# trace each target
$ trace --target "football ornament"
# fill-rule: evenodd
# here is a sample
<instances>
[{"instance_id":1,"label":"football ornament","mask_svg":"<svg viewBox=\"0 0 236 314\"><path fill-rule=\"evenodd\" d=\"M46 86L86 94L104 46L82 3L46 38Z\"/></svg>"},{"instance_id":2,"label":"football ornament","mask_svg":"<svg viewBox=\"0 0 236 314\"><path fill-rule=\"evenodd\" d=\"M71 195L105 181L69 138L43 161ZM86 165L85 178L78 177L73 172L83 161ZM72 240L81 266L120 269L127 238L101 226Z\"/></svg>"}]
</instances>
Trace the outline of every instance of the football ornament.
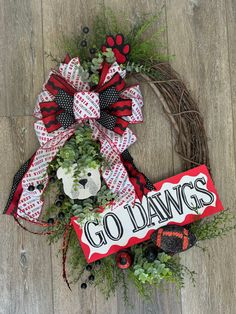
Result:
<instances>
[{"instance_id":1,"label":"football ornament","mask_svg":"<svg viewBox=\"0 0 236 314\"><path fill-rule=\"evenodd\" d=\"M171 253L179 253L183 251L185 251L193 246L197 241L197 239L195 235L191 233L192 232L185 228L180 226L170 225L171 226L166 226L159 229L155 232L152 234L151 238L156 246L163 250L164 252Z\"/></svg>"}]
</instances>

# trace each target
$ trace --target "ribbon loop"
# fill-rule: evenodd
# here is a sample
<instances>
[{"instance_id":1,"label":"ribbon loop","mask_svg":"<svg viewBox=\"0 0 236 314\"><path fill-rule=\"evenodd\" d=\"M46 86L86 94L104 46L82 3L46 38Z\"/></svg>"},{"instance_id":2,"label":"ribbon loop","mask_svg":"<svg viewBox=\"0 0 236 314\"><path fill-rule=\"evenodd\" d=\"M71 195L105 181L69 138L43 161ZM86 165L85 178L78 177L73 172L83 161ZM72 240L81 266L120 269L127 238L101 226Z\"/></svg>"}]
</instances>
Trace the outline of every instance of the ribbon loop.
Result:
<instances>
[{"instance_id":1,"label":"ribbon loop","mask_svg":"<svg viewBox=\"0 0 236 314\"><path fill-rule=\"evenodd\" d=\"M45 85L45 89L49 91L53 96L56 96L60 90L64 90L66 92L71 96L72 96L75 94L76 90L64 79L58 75L53 73L52 73L49 78L49 79Z\"/></svg>"},{"instance_id":2,"label":"ribbon loop","mask_svg":"<svg viewBox=\"0 0 236 314\"><path fill-rule=\"evenodd\" d=\"M61 88L56 96L54 101L57 103L60 108L61 109L65 110L68 114L73 115L73 107L74 97L71 96L66 92L63 90Z\"/></svg>"},{"instance_id":3,"label":"ribbon loop","mask_svg":"<svg viewBox=\"0 0 236 314\"><path fill-rule=\"evenodd\" d=\"M119 93L116 89L115 86L110 86L112 87L109 87L105 90L100 93L99 94L99 98L100 106L101 110L109 108L109 106L117 102L119 98Z\"/></svg>"},{"instance_id":4,"label":"ribbon loop","mask_svg":"<svg viewBox=\"0 0 236 314\"><path fill-rule=\"evenodd\" d=\"M111 105L109 108L110 112L115 116L120 117L125 116L131 116L132 114L132 100L130 99L121 99Z\"/></svg>"}]
</instances>

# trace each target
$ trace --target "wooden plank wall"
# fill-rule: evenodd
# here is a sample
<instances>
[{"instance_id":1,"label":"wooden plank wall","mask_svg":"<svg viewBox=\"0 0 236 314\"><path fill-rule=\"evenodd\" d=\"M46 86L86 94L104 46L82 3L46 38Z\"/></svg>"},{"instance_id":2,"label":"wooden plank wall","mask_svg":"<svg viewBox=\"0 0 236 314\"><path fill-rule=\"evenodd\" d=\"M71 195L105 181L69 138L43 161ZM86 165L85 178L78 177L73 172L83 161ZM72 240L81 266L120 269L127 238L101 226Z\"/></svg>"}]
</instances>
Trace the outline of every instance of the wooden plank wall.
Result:
<instances>
[{"instance_id":1,"label":"wooden plank wall","mask_svg":"<svg viewBox=\"0 0 236 314\"><path fill-rule=\"evenodd\" d=\"M215 183L225 207L234 208L236 204L235 190L236 184L235 158L236 154L235 134L236 130L236 79L236 36L236 2L232 0L93 0L0 0L0 49L1 53L0 72L0 156L1 170L0 195L2 211L9 192L12 178L18 168L34 151L38 145L33 130L31 115L36 97L52 64L43 52L51 52L55 55L62 55L56 44L62 34L73 34L80 31L82 26L89 25L102 6L109 6L122 17L132 22L138 14L162 11L162 17L155 27L166 26L166 31L163 37L168 53L176 56L172 64L179 72L199 103L205 119L205 125L209 139L210 154ZM231 233L225 240L219 240L207 243L208 254L203 254L197 247L182 255L182 261L199 273L195 289L188 280L184 289L177 296L173 286L168 286L165 291L155 291L155 297L152 303L143 302L131 287L129 294L134 308L125 308L122 302L120 291L108 301L104 299L99 290L91 288L83 292L77 284L71 292L67 289L61 277L61 261L56 256L58 246L49 247L44 238L30 235L18 228L11 217L0 216L0 314L77 314L122 313L211 314L234 314L236 310L236 274L235 233ZM155 97L147 86L142 85L145 102L144 112L146 121L145 125L134 127L139 139L132 149L137 165L153 180L159 180L180 171L180 163L173 152L172 131L163 113L160 102ZM151 165L157 170L154 174L151 169Z\"/></svg>"}]
</instances>

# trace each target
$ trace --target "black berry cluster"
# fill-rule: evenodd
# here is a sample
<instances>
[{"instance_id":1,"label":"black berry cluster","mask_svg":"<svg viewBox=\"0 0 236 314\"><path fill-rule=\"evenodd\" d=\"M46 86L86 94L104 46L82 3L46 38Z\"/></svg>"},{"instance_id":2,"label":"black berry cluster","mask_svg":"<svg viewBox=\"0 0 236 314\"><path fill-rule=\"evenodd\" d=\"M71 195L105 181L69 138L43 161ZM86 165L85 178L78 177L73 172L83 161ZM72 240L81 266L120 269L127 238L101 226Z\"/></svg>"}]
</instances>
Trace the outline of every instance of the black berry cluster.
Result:
<instances>
[{"instance_id":1,"label":"black berry cluster","mask_svg":"<svg viewBox=\"0 0 236 314\"><path fill-rule=\"evenodd\" d=\"M57 217L56 218L52 218L52 217L47 220L48 224L53 225L55 221L55 219L64 220L65 216L64 212L62 211L60 211L57 215ZM62 205L63 200L65 199L65 195L64 194L60 194L57 198L56 202L55 200L55 204L57 207L61 207Z\"/></svg>"},{"instance_id":2,"label":"black berry cluster","mask_svg":"<svg viewBox=\"0 0 236 314\"><path fill-rule=\"evenodd\" d=\"M88 282L91 283L95 280L94 270L101 265L101 260L96 260L98 261L95 261L93 265L91 264L86 265L85 269L87 269L85 270L91 273L89 275L86 281L81 284L81 289L86 289L88 285L87 284Z\"/></svg>"},{"instance_id":3,"label":"black berry cluster","mask_svg":"<svg viewBox=\"0 0 236 314\"><path fill-rule=\"evenodd\" d=\"M51 183L55 183L56 181L56 170L55 172L54 170L50 172L49 177L49 182Z\"/></svg>"},{"instance_id":4,"label":"black berry cluster","mask_svg":"<svg viewBox=\"0 0 236 314\"><path fill-rule=\"evenodd\" d=\"M85 38L81 40L80 45L82 48L86 48L88 45L88 43L87 38L86 40ZM90 31L88 27L86 26L85 25L82 29L83 34L87 35L89 32ZM89 53L92 55L94 55L96 52L97 51L96 48L92 47L89 48Z\"/></svg>"}]
</instances>

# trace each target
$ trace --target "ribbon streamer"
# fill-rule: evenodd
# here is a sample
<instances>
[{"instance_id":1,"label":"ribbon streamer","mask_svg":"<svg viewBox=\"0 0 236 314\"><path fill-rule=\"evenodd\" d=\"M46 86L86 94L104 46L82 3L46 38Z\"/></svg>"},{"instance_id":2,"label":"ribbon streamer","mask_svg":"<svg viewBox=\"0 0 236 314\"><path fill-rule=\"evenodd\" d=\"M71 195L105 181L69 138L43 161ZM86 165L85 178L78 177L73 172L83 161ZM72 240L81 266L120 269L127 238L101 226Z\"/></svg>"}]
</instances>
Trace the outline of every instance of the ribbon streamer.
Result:
<instances>
[{"instance_id":1,"label":"ribbon streamer","mask_svg":"<svg viewBox=\"0 0 236 314\"><path fill-rule=\"evenodd\" d=\"M37 220L41 212L43 203L42 196L48 182L47 166L56 155L58 151L73 134L78 124L89 123L93 133L93 138L101 143L101 153L110 166L102 170L102 176L110 190L118 195L114 207L127 203L134 203L136 197L140 198L154 187L150 182L135 166L132 158L129 154L127 148L136 141L136 137L128 127L129 124L143 122L142 109L143 101L140 89L138 85L126 87L124 79L126 72L116 62L112 64L104 63L100 74L99 84L92 90L88 83L82 81L78 70L80 66L79 58L70 59L67 55L66 61L60 65L58 71L51 71L49 77L37 99L34 115L39 120L35 122L35 130L39 141L40 147L29 161L23 166L23 170L15 178L11 195L5 210L6 214L14 214L16 211L18 216L27 217L32 221Z\"/></svg>"}]
</instances>

